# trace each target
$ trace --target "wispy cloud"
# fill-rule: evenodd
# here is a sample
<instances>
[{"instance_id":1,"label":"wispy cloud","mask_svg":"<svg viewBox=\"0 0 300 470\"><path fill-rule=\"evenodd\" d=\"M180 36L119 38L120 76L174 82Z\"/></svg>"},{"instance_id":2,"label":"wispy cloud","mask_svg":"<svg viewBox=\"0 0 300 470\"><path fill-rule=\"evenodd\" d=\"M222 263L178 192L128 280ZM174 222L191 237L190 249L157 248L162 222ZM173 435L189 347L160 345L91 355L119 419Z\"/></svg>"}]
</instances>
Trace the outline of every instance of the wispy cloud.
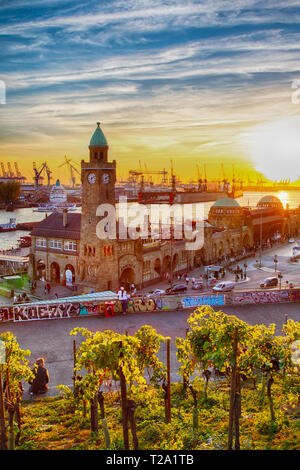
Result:
<instances>
[{"instance_id":1,"label":"wispy cloud","mask_svg":"<svg viewBox=\"0 0 300 470\"><path fill-rule=\"evenodd\" d=\"M43 3L39 0L12 0L0 5L0 38L1 80L5 80L7 87L7 105L1 109L0 146L5 155L17 158L17 148L36 151L39 146L53 156L55 148L63 149L68 144L75 153L83 152L92 123L99 119L105 123L105 130L116 152L126 153L126 162L130 161L130 153L140 152L148 146L159 160L159 149L171 149L179 158L198 155L221 155L236 159L238 138L252 126L284 114L295 115L297 110L290 100L292 78L299 78L300 35L298 24L300 17L299 1L249 0L186 0L109 0L95 1L47 0ZM14 137L14 146L10 143L12 133ZM247 158L246 153L239 156Z\"/></svg>"}]
</instances>

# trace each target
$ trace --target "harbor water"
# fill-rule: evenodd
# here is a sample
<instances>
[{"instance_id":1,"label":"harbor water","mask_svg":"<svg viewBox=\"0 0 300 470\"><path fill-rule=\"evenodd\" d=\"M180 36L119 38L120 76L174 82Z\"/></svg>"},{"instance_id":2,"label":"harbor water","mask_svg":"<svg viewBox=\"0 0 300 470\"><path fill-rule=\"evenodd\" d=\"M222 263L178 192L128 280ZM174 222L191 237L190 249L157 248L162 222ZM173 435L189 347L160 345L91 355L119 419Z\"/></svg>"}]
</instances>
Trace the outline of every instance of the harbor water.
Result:
<instances>
[{"instance_id":1,"label":"harbor water","mask_svg":"<svg viewBox=\"0 0 300 470\"><path fill-rule=\"evenodd\" d=\"M241 206L247 206L254 207L261 198L267 195L272 195L278 197L286 210L287 203L290 209L297 208L300 204L300 191L287 191L285 192L282 191L278 192L244 192L243 196L236 199ZM46 217L46 213L42 212L33 212L33 208L24 208L22 209L17 209L12 212L0 211L0 224L8 223L10 218L16 218L16 223L33 222L38 222L42 220ZM0 233L0 249L3 250L18 247L18 240L22 236L29 235L30 232L24 231L14 231L10 232L4 232ZM210 202L201 203L197 203L203 205L204 215L207 218L210 207L214 204L214 200ZM81 208L77 208L76 212L81 212Z\"/></svg>"}]
</instances>

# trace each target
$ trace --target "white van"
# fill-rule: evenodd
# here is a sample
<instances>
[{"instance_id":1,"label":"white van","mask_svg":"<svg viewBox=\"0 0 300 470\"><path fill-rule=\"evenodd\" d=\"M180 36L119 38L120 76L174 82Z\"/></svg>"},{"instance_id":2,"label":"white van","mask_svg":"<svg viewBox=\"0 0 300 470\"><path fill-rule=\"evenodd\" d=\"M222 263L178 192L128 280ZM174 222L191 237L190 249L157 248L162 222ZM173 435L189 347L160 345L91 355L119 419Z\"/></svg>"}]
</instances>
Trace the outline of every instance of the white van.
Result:
<instances>
[{"instance_id":1,"label":"white van","mask_svg":"<svg viewBox=\"0 0 300 470\"><path fill-rule=\"evenodd\" d=\"M221 282L216 284L213 288L214 291L230 291L234 289L235 285L235 283L230 281L224 281L226 282Z\"/></svg>"}]
</instances>

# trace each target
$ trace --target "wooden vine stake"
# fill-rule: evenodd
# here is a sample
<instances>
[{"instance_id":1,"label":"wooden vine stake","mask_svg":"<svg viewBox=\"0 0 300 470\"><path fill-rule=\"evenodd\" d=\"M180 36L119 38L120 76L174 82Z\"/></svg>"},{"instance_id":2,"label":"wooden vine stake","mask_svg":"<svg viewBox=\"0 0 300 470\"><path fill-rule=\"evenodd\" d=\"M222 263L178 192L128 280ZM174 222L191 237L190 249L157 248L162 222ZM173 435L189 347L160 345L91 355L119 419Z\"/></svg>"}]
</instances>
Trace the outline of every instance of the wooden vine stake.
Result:
<instances>
[{"instance_id":1,"label":"wooden vine stake","mask_svg":"<svg viewBox=\"0 0 300 470\"><path fill-rule=\"evenodd\" d=\"M76 394L76 377L77 373L76 368L76 340L73 340L73 391L74 397Z\"/></svg>"},{"instance_id":2,"label":"wooden vine stake","mask_svg":"<svg viewBox=\"0 0 300 470\"><path fill-rule=\"evenodd\" d=\"M166 404L167 404L166 408L167 414L167 423L171 423L171 388L170 369L170 338L168 338L167 341L167 376L166 401L167 399Z\"/></svg>"},{"instance_id":3,"label":"wooden vine stake","mask_svg":"<svg viewBox=\"0 0 300 470\"><path fill-rule=\"evenodd\" d=\"M105 415L104 400L103 392L100 390L98 390L97 395L98 401L100 408L101 417L104 434L106 446L106 448L110 448L111 443L110 438L109 432Z\"/></svg>"},{"instance_id":4,"label":"wooden vine stake","mask_svg":"<svg viewBox=\"0 0 300 470\"><path fill-rule=\"evenodd\" d=\"M128 413L127 406L128 408L127 399L127 390L125 377L121 367L119 369L120 386L121 390L122 418L124 446L125 450L130 450L129 447L129 442L128 421ZM120 353L120 358L122 358L124 353L120 352ZM120 342L120 351L122 347L122 342Z\"/></svg>"},{"instance_id":5,"label":"wooden vine stake","mask_svg":"<svg viewBox=\"0 0 300 470\"><path fill-rule=\"evenodd\" d=\"M233 362L231 376L230 403L229 420L228 443L228 450L232 450L233 442L233 434L235 431L235 449L238 450L240 449L239 436L239 429L240 407L241 400L240 395L240 374L237 365L238 343L238 327L235 327L234 335L233 348Z\"/></svg>"},{"instance_id":6,"label":"wooden vine stake","mask_svg":"<svg viewBox=\"0 0 300 470\"><path fill-rule=\"evenodd\" d=\"M2 365L0 362L0 429L1 434L0 439L0 450L6 450L8 449L7 444L7 431L5 417L4 399L3 390L3 384L2 369Z\"/></svg>"}]
</instances>

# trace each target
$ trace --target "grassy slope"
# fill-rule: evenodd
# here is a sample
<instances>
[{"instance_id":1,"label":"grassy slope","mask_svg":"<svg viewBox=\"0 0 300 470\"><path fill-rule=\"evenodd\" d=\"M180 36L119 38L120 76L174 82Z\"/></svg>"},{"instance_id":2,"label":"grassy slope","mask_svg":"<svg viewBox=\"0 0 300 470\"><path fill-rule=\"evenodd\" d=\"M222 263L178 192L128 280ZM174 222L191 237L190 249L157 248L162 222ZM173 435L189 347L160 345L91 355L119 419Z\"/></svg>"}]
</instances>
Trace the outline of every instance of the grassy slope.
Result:
<instances>
[{"instance_id":1,"label":"grassy slope","mask_svg":"<svg viewBox=\"0 0 300 470\"><path fill-rule=\"evenodd\" d=\"M134 397L137 403L136 418L140 449L173 449L177 450L226 449L228 424L229 390L226 383L221 382L209 388L209 397L206 403L201 398L202 384L199 382L198 431L193 431L193 413L191 392L185 393L181 384L172 384L172 424L165 424L163 395L161 389L152 389L145 392L140 392ZM105 441L100 419L98 435L90 432L88 413L85 419L81 402L74 412L72 400L62 397L37 399L23 404L23 429L18 449L47 449L51 450L66 449L105 449ZM300 409L297 405L297 390L288 384L288 390L283 396L281 383L276 380L273 392L276 415L276 421L271 427L267 398L260 406L260 389L254 390L249 387L242 389L242 416L240 421L241 429L241 449L271 449L300 449ZM110 449L123 449L122 436L120 398L118 393L113 392L105 394L105 410L112 444Z\"/></svg>"}]
</instances>

